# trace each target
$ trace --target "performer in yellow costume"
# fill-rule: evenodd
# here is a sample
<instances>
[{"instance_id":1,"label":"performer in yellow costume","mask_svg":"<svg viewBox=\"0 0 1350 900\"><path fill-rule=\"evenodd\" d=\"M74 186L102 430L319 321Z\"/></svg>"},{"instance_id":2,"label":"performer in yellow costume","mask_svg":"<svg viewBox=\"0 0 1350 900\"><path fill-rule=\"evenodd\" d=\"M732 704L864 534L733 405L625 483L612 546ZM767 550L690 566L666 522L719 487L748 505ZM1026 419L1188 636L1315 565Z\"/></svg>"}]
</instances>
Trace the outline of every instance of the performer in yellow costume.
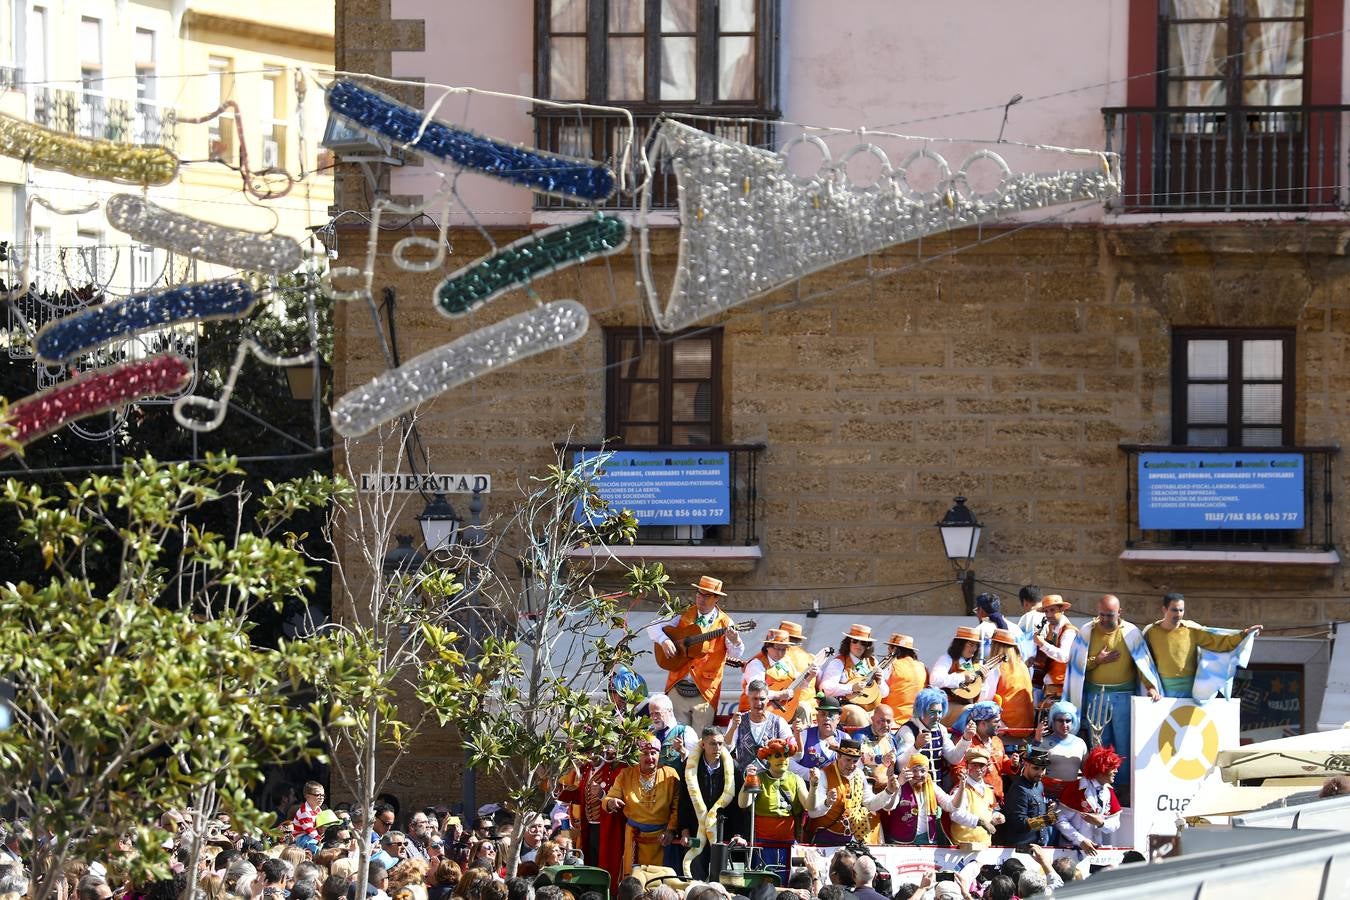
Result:
<instances>
[{"instance_id":1,"label":"performer in yellow costume","mask_svg":"<svg viewBox=\"0 0 1350 900\"><path fill-rule=\"evenodd\" d=\"M1224 654L1235 650L1248 635L1261 632L1262 626L1254 625L1240 631L1230 631L1208 628L1184 619L1185 611L1185 597L1179 593L1168 593L1162 600L1163 618L1145 627L1142 632L1160 676L1163 695L1172 698L1188 698L1192 696L1200 648Z\"/></svg>"},{"instance_id":2,"label":"performer in yellow costume","mask_svg":"<svg viewBox=\"0 0 1350 900\"><path fill-rule=\"evenodd\" d=\"M663 848L669 844L677 826L680 778L675 770L658 764L661 746L654 736L648 734L639 745L639 764L621 770L602 803L606 812L620 813L625 817L624 848L620 877L630 873L634 865L662 865Z\"/></svg>"}]
</instances>

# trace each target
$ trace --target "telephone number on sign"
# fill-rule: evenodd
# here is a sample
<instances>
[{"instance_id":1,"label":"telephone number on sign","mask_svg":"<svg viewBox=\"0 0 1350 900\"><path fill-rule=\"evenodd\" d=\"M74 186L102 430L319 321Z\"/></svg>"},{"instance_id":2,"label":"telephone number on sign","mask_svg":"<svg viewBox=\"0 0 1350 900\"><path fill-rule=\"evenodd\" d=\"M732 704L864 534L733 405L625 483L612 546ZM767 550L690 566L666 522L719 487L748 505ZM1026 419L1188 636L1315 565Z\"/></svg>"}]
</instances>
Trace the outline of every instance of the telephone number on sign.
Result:
<instances>
[{"instance_id":1,"label":"telephone number on sign","mask_svg":"<svg viewBox=\"0 0 1350 900\"><path fill-rule=\"evenodd\" d=\"M724 515L724 508L691 508L693 509L641 510L633 510L633 515L640 520L657 516L658 514L664 518L716 518Z\"/></svg>"},{"instance_id":2,"label":"telephone number on sign","mask_svg":"<svg viewBox=\"0 0 1350 900\"><path fill-rule=\"evenodd\" d=\"M1251 512L1247 513L1204 513L1205 521L1282 522L1296 521L1300 518L1298 513L1290 512L1270 512L1262 513Z\"/></svg>"}]
</instances>

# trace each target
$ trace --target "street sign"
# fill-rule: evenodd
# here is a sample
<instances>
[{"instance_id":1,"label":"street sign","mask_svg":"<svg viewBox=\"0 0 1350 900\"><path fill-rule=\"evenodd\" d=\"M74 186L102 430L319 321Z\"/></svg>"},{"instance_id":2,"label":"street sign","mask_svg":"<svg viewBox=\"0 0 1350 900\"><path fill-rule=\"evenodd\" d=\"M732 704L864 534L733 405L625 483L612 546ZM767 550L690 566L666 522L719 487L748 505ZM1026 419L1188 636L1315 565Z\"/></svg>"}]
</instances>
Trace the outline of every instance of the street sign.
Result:
<instances>
[{"instance_id":1,"label":"street sign","mask_svg":"<svg viewBox=\"0 0 1350 900\"><path fill-rule=\"evenodd\" d=\"M491 476L486 474L438 474L432 473L420 474L371 472L361 474L359 488L362 492L403 493L456 494L491 493Z\"/></svg>"}]
</instances>

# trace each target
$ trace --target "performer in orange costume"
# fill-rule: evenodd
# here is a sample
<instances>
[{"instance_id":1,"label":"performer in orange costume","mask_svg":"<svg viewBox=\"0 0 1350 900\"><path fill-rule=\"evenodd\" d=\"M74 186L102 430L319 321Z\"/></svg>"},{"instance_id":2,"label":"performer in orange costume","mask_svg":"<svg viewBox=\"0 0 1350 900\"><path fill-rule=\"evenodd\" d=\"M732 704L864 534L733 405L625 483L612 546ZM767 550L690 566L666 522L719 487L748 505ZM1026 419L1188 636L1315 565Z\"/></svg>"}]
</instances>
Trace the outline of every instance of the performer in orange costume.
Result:
<instances>
[{"instance_id":1,"label":"performer in orange costume","mask_svg":"<svg viewBox=\"0 0 1350 900\"><path fill-rule=\"evenodd\" d=\"M672 703L677 721L690 725L699 733L714 721L717 699L720 693L727 658L740 659L743 651L742 641L736 631L728 630L724 635L707 643L706 649L669 674L665 690ZM654 642L663 646L667 653L675 653L675 645L661 630L662 626L673 624L686 627L696 625L698 630L704 632L720 629L730 629L733 623L730 617L718 607L719 599L725 597L722 580L704 575L693 586L696 591L695 604L683 612L675 622L658 622L648 627L647 634Z\"/></svg>"}]
</instances>

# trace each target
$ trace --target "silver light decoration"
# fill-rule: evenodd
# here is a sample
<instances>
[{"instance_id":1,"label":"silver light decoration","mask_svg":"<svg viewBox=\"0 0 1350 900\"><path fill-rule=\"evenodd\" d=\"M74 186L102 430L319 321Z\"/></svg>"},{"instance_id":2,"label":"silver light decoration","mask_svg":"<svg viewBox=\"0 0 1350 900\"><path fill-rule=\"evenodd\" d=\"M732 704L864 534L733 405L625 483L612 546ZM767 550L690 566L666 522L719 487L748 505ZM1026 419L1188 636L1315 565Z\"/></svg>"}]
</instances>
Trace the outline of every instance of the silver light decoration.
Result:
<instances>
[{"instance_id":1,"label":"silver light decoration","mask_svg":"<svg viewBox=\"0 0 1350 900\"><path fill-rule=\"evenodd\" d=\"M1017 213L1081 201L1106 201L1119 194L1118 158L1113 154L1089 153L1095 160L1089 169L1052 172L1014 173L1003 158L991 150L976 151L954 173L946 160L931 149L921 149L892 170L883 150L869 143L854 148L836 165L827 164L813 177L798 177L788 172L785 154L758 149L665 119L659 126L652 147L653 158L668 165L678 180L681 229L678 262L668 301L663 309L650 268L649 228L640 228L642 277L655 323L664 331L680 330L749 301L794 280L845 261L924 236L986 222ZM872 186L850 185L844 170L848 157L860 152L872 153L882 162L883 174ZM1003 171L1002 181L993 191L977 192L970 186L969 169L977 163L991 163ZM906 169L921 159L941 172L937 189L921 193L911 186ZM641 214L644 223L650 212L651 181L642 195ZM817 137L806 139L825 149Z\"/></svg>"},{"instance_id":2,"label":"silver light decoration","mask_svg":"<svg viewBox=\"0 0 1350 900\"><path fill-rule=\"evenodd\" d=\"M242 271L256 271L279 275L294 271L302 261L301 248L296 240L282 235L257 233L208 222L166 209L133 194L117 194L108 200L105 211L110 224L139 242L166 249L203 261L221 264Z\"/></svg>"}]
</instances>

